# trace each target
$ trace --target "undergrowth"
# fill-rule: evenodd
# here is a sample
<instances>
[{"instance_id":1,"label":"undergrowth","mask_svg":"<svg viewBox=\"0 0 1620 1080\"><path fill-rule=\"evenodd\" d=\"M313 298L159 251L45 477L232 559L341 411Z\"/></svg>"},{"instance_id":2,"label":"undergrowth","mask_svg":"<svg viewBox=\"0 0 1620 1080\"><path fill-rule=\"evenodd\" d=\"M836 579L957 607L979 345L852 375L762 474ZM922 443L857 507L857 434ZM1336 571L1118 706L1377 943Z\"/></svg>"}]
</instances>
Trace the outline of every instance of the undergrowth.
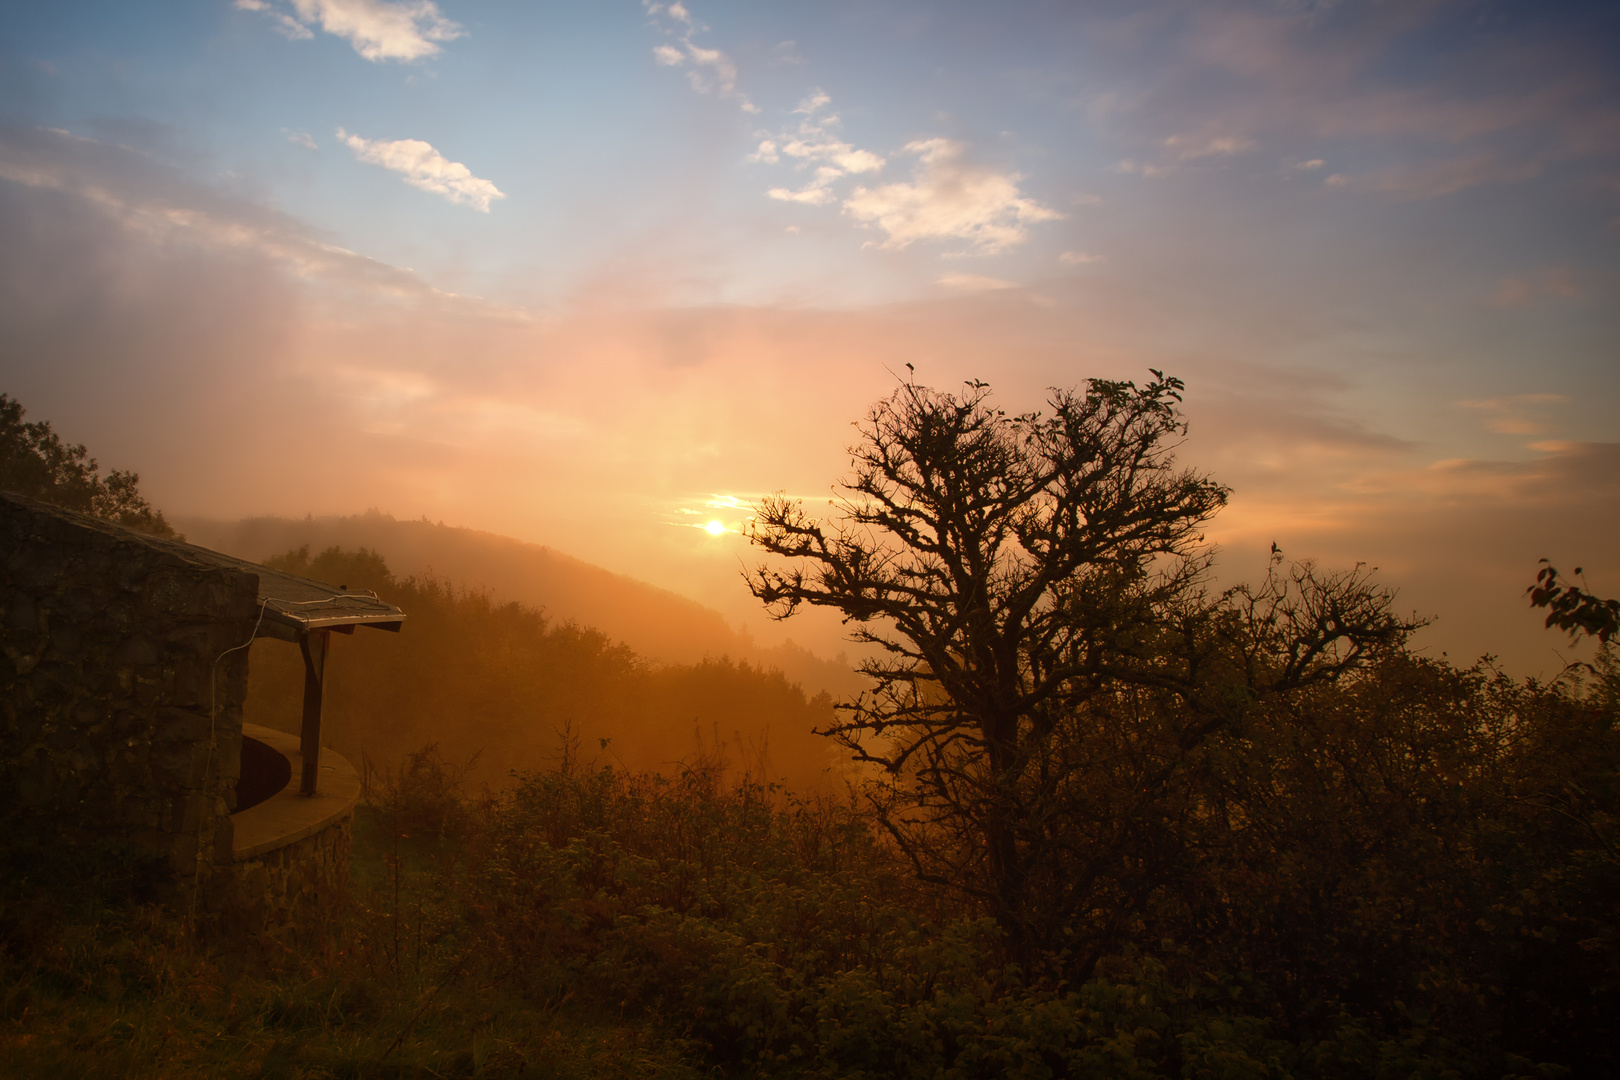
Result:
<instances>
[{"instance_id":1,"label":"undergrowth","mask_svg":"<svg viewBox=\"0 0 1620 1080\"><path fill-rule=\"evenodd\" d=\"M1190 970L1174 953L1111 955L1080 986L1031 978L1003 960L996 929L917 885L852 800L802 799L706 762L667 778L584 765L572 748L553 769L520 777L510 789L474 799L463 792L457 772L429 747L391 773L368 771L366 799L356 818L353 888L320 933L250 942L191 939L165 911L5 895L0 914L0 1072L15 1077L622 1077L753 1076L970 1078L1071 1076L1135 1078L1555 1076L1562 1071L1445 1038L1414 1015L1398 1026L1346 1014L1328 1028L1304 1034L1281 1027L1267 988L1240 974Z\"/></svg>"}]
</instances>

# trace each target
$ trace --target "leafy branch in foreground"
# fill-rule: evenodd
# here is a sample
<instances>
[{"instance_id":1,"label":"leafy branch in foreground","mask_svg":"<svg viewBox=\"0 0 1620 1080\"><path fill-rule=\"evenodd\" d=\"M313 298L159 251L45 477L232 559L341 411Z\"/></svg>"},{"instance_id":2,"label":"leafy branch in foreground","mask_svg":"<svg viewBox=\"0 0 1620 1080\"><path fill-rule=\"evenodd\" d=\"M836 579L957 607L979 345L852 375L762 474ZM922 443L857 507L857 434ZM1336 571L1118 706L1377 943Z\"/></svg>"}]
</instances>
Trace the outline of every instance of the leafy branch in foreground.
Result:
<instances>
[{"instance_id":1,"label":"leafy branch in foreground","mask_svg":"<svg viewBox=\"0 0 1620 1080\"><path fill-rule=\"evenodd\" d=\"M1573 638L1581 633L1595 636L1605 645L1613 635L1620 634L1620 600L1601 598L1575 585L1561 583L1556 568L1546 559L1541 559L1542 567L1537 576L1536 583L1527 589L1532 607L1549 609L1544 624L1548 629L1556 627L1570 633ZM1583 568L1577 567L1574 574L1583 575Z\"/></svg>"},{"instance_id":2,"label":"leafy branch in foreground","mask_svg":"<svg viewBox=\"0 0 1620 1080\"><path fill-rule=\"evenodd\" d=\"M177 536L160 511L154 509L139 491L139 474L126 470L114 470L102 478L97 461L89 456L84 444L65 444L47 422L24 423L25 410L18 401L0 393L0 488L160 536Z\"/></svg>"}]
</instances>

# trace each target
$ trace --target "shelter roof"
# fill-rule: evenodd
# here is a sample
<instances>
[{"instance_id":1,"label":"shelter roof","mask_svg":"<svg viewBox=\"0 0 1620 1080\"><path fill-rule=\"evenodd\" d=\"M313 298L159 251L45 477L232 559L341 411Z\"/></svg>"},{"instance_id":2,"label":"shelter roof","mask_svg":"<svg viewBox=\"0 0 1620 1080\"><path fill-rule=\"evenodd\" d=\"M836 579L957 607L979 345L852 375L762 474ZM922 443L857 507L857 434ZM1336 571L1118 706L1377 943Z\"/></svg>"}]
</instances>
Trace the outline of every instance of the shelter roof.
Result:
<instances>
[{"instance_id":1,"label":"shelter roof","mask_svg":"<svg viewBox=\"0 0 1620 1080\"><path fill-rule=\"evenodd\" d=\"M262 611L259 636L294 638L311 630L326 629L351 632L355 626L368 626L399 632L406 616L401 609L383 600L369 590L353 590L278 570L194 545L163 539L162 544L178 544L188 549L187 554L200 561L256 574Z\"/></svg>"},{"instance_id":2,"label":"shelter roof","mask_svg":"<svg viewBox=\"0 0 1620 1080\"><path fill-rule=\"evenodd\" d=\"M275 569L172 538L160 537L10 492L0 491L0 499L29 507L35 511L82 527L110 534L168 552L182 560L256 575L261 612L257 635L296 641L312 630L334 630L351 634L356 625L396 631L401 629L406 613L367 590L352 590Z\"/></svg>"}]
</instances>

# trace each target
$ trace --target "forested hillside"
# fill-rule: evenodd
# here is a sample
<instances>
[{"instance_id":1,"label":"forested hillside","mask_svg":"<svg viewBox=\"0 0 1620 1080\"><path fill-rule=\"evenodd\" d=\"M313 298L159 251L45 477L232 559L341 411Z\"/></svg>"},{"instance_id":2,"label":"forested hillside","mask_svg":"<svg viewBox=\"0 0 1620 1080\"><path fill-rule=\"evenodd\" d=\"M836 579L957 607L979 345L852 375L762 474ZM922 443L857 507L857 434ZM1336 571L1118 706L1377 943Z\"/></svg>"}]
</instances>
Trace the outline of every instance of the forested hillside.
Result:
<instances>
[{"instance_id":1,"label":"forested hillside","mask_svg":"<svg viewBox=\"0 0 1620 1080\"><path fill-rule=\"evenodd\" d=\"M810 697L781 673L720 657L684 664L655 664L593 627L554 619L531 607L427 575L396 579L380 554L330 548L314 555L302 547L267 560L270 565L352 589L371 589L408 612L400 634L363 630L333 637L327 667L323 737L358 766L365 759L391 769L409 752L434 743L444 759L466 766L469 781L501 784L512 770L542 769L555 760L565 733L579 740L590 759L624 768L671 773L696 757L722 755L736 768L766 780L787 780L800 791L820 789L838 758L829 742L810 733L833 719L828 695ZM304 669L296 646L264 638L252 646L247 721L297 731Z\"/></svg>"},{"instance_id":2,"label":"forested hillside","mask_svg":"<svg viewBox=\"0 0 1620 1080\"><path fill-rule=\"evenodd\" d=\"M489 533L372 512L358 515L296 519L263 517L227 522L198 518L175 519L192 542L256 562L305 546L318 553L332 547L373 549L400 577L431 575L460 587L485 592L501 602L517 601L543 612L550 620L592 627L650 660L688 664L723 657L782 672L813 694L826 689L837 697L857 692L862 684L848 664L822 658L791 644L765 649L733 630L717 612L683 596L611 572L556 550Z\"/></svg>"}]
</instances>

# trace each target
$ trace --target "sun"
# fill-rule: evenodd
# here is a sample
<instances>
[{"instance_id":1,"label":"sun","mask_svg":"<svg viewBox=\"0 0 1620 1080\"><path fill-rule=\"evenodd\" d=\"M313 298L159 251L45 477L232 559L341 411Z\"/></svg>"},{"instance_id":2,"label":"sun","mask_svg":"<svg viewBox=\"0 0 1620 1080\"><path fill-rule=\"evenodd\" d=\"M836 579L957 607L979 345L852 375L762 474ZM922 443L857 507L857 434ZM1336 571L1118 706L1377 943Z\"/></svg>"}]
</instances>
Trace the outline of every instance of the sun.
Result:
<instances>
[{"instance_id":1,"label":"sun","mask_svg":"<svg viewBox=\"0 0 1620 1080\"><path fill-rule=\"evenodd\" d=\"M711 536L719 536L727 531L726 526L721 522L717 520L711 520L703 527Z\"/></svg>"}]
</instances>

